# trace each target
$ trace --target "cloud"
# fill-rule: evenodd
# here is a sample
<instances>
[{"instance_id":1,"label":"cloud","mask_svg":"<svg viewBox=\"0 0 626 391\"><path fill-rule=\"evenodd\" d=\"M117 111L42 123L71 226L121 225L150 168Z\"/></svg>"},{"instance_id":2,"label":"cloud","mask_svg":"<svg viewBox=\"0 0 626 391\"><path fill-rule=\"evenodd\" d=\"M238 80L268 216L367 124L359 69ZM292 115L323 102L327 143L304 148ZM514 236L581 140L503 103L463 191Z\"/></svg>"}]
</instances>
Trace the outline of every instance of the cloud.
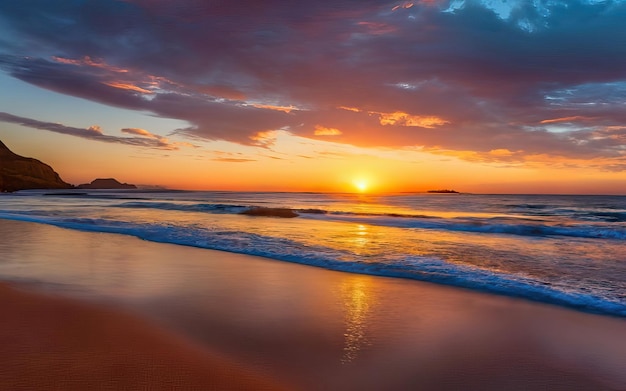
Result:
<instances>
[{"instance_id":1,"label":"cloud","mask_svg":"<svg viewBox=\"0 0 626 391\"><path fill-rule=\"evenodd\" d=\"M560 123L565 122L569 123L574 122L581 122L594 120L595 118L591 117L577 116L568 116L570 117L555 118L543 120L539 123L543 124Z\"/></svg>"},{"instance_id":2,"label":"cloud","mask_svg":"<svg viewBox=\"0 0 626 391\"><path fill-rule=\"evenodd\" d=\"M297 108L293 106L279 106L275 105L265 104L252 103L251 105L256 108L274 110L289 113L294 110L297 110Z\"/></svg>"},{"instance_id":3,"label":"cloud","mask_svg":"<svg viewBox=\"0 0 626 391\"><path fill-rule=\"evenodd\" d=\"M316 125L315 127L314 134L316 136L337 136L342 134L342 132L338 129L334 128L330 128L324 127L320 125Z\"/></svg>"},{"instance_id":4,"label":"cloud","mask_svg":"<svg viewBox=\"0 0 626 391\"><path fill-rule=\"evenodd\" d=\"M86 139L110 143L114 143L151 148L169 150L174 150L179 149L177 143L171 143L165 138L153 135L149 138L141 137L118 137L104 134L100 126L94 125L87 128L80 128L72 127L57 123L46 122L27 118L13 115L5 112L0 112L0 121L18 124L24 126L36 129L45 130L57 133L79 137ZM140 131L143 129L122 129L128 133L133 133L133 131ZM138 132L133 134L140 134ZM140 135L145 136L145 134Z\"/></svg>"},{"instance_id":5,"label":"cloud","mask_svg":"<svg viewBox=\"0 0 626 391\"><path fill-rule=\"evenodd\" d=\"M142 94L153 94L154 92L150 90L139 87L132 84L115 81L110 81L112 82L104 82L102 83L106 85L112 87L135 92L138 92Z\"/></svg>"},{"instance_id":6,"label":"cloud","mask_svg":"<svg viewBox=\"0 0 626 391\"><path fill-rule=\"evenodd\" d=\"M237 163L241 163L257 161L255 159L237 158L230 158L224 157L220 157L218 158L214 158L210 160L222 162Z\"/></svg>"},{"instance_id":7,"label":"cloud","mask_svg":"<svg viewBox=\"0 0 626 391\"><path fill-rule=\"evenodd\" d=\"M90 132L95 136L99 136L97 137L103 136L103 133L101 127L97 125L93 125L86 129L88 131L86 132ZM69 131L69 128L68 129Z\"/></svg>"},{"instance_id":8,"label":"cloud","mask_svg":"<svg viewBox=\"0 0 626 391\"><path fill-rule=\"evenodd\" d=\"M252 159L243 157L243 153L226 152L217 150L209 151L209 153L215 156L210 160L214 161L230 163L242 163L258 161L256 159Z\"/></svg>"},{"instance_id":9,"label":"cloud","mask_svg":"<svg viewBox=\"0 0 626 391\"><path fill-rule=\"evenodd\" d=\"M129 71L126 69L120 68L112 66L106 63L102 60L95 60L88 56L78 59L72 59L55 56L51 56L52 60L64 64L69 64L77 66L89 66L104 69L112 72L121 73L126 73Z\"/></svg>"},{"instance_id":10,"label":"cloud","mask_svg":"<svg viewBox=\"0 0 626 391\"><path fill-rule=\"evenodd\" d=\"M272 147L275 143L277 139L278 135L278 131L272 130L268 130L266 131L262 131L258 132L254 135L250 136L250 138L255 145L264 147L268 148Z\"/></svg>"},{"instance_id":11,"label":"cloud","mask_svg":"<svg viewBox=\"0 0 626 391\"><path fill-rule=\"evenodd\" d=\"M422 116L412 115L398 111L393 113L378 113L380 116L380 125L391 125L412 126L426 128L433 128L437 126L445 125L450 122L435 116Z\"/></svg>"},{"instance_id":12,"label":"cloud","mask_svg":"<svg viewBox=\"0 0 626 391\"><path fill-rule=\"evenodd\" d=\"M0 3L0 69L13 77L43 88L115 106L188 122L190 126L172 131L180 136L268 147L273 143L267 132L282 130L301 137L326 138L331 135L317 128L341 130L335 140L356 146L421 147L429 151L451 151L468 160L480 155L497 162L526 161L528 156L552 156L570 159L609 159L618 168L626 151L626 141L608 127L626 126L626 54L625 1L556 0L547 2L464 0L381 1L377 0L325 0L292 4L275 0L229 4L213 1L181 3L167 0L92 1L87 9L70 2L6 0ZM142 141L160 142L145 135L135 134ZM513 156L490 151L514 151Z\"/></svg>"},{"instance_id":13,"label":"cloud","mask_svg":"<svg viewBox=\"0 0 626 391\"><path fill-rule=\"evenodd\" d=\"M506 167L523 167L541 169L547 166L553 169L591 169L603 172L620 172L626 170L626 157L615 157L611 158L599 157L594 157L576 158L553 154L530 154L523 151L495 150L483 152L435 149L429 152L435 154L456 157L470 162L496 164Z\"/></svg>"},{"instance_id":14,"label":"cloud","mask_svg":"<svg viewBox=\"0 0 626 391\"><path fill-rule=\"evenodd\" d=\"M156 135L144 129L138 128L124 128L120 130L122 131L121 132L129 134L132 134L142 136L159 139L163 137Z\"/></svg>"}]
</instances>

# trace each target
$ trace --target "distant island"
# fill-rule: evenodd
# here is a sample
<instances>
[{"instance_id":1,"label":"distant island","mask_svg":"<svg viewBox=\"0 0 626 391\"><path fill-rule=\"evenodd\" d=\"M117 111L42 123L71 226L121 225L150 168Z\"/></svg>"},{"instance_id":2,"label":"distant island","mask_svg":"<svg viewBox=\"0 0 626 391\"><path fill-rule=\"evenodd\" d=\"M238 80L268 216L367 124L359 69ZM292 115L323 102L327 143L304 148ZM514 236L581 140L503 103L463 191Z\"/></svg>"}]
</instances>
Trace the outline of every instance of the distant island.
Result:
<instances>
[{"instance_id":1,"label":"distant island","mask_svg":"<svg viewBox=\"0 0 626 391\"><path fill-rule=\"evenodd\" d=\"M18 155L11 151L5 144L0 141L0 192L14 192L19 190L42 189L70 189L74 186L63 181L57 173L48 165L38 160Z\"/></svg>"},{"instance_id":2,"label":"distant island","mask_svg":"<svg viewBox=\"0 0 626 391\"><path fill-rule=\"evenodd\" d=\"M82 189L137 189L136 185L125 183L121 183L113 178L98 178L87 184L80 184L75 188Z\"/></svg>"},{"instance_id":3,"label":"distant island","mask_svg":"<svg viewBox=\"0 0 626 391\"><path fill-rule=\"evenodd\" d=\"M450 189L440 189L436 190L428 190L427 193L435 193L452 194L457 194L460 192Z\"/></svg>"}]
</instances>

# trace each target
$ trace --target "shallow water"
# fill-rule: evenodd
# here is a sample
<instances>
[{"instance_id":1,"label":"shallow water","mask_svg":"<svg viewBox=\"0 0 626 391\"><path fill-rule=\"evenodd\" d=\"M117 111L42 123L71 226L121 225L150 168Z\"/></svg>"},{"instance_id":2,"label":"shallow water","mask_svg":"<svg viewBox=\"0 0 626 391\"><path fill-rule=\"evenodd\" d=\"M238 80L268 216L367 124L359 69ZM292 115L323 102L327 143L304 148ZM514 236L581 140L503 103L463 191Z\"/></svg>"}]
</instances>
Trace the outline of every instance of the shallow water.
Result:
<instances>
[{"instance_id":1,"label":"shallow water","mask_svg":"<svg viewBox=\"0 0 626 391\"><path fill-rule=\"evenodd\" d=\"M148 240L256 255L354 273L389 276L429 281L552 303L598 313L626 316L626 196L488 195L458 194L399 194L379 196L347 194L287 193L188 192L180 191L80 191L74 196L56 195L52 192L32 191L0 196L0 218L40 222L75 229L133 235ZM245 216L240 213L253 207L288 208L298 214L296 218Z\"/></svg>"}]
</instances>

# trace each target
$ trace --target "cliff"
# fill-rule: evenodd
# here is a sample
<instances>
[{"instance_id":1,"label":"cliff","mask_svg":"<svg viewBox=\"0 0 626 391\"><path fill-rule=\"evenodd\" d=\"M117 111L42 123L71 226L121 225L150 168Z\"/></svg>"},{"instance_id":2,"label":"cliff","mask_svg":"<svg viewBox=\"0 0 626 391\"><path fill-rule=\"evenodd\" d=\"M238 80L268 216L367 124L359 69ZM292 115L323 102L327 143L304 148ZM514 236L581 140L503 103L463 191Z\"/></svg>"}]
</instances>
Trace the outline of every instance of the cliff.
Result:
<instances>
[{"instance_id":1,"label":"cliff","mask_svg":"<svg viewBox=\"0 0 626 391\"><path fill-rule=\"evenodd\" d=\"M11 192L20 190L35 189L68 189L74 187L63 181L57 173L48 165L38 160L21 156L14 153L0 141L0 192Z\"/></svg>"},{"instance_id":2,"label":"cliff","mask_svg":"<svg viewBox=\"0 0 626 391\"><path fill-rule=\"evenodd\" d=\"M113 178L98 178L88 184L81 184L76 187L82 189L134 189L138 188L133 184L121 183Z\"/></svg>"}]
</instances>

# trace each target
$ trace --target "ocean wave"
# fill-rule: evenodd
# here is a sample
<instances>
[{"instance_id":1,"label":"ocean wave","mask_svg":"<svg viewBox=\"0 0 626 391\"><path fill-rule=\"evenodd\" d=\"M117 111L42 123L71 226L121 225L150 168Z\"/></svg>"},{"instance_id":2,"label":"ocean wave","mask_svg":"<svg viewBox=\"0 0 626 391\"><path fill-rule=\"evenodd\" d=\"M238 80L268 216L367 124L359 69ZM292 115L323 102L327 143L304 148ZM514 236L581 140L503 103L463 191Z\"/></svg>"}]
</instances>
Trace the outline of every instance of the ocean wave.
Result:
<instances>
[{"instance_id":1,"label":"ocean wave","mask_svg":"<svg viewBox=\"0 0 626 391\"><path fill-rule=\"evenodd\" d=\"M569 237L624 240L626 236L626 226L605 225L604 221L619 222L626 221L626 213L618 212L598 212L585 214L587 223L563 225L545 223L544 220L525 217L511 217L475 218L471 217L445 218L422 214L381 213L358 212L309 208L302 209L294 208L273 208L250 205L199 203L147 202L126 202L113 206L123 208L148 208L166 210L225 214L245 214L271 216L284 216L288 214L291 218L299 215L304 218L351 222L391 227L415 229L426 229L526 236L564 236ZM593 216L602 221L596 225ZM259 213L264 211L268 213Z\"/></svg>"},{"instance_id":2,"label":"ocean wave","mask_svg":"<svg viewBox=\"0 0 626 391\"><path fill-rule=\"evenodd\" d=\"M626 317L626 303L621 296L612 297L605 292L591 291L586 287L562 282L558 285L538 278L512 274L448 262L440 258L410 255L390 255L369 258L344 250L331 249L327 247L307 245L285 238L272 237L251 233L196 227L189 227L164 224L131 223L117 220L82 218L66 218L0 213L0 218L43 223L71 229L96 232L104 232L131 235L145 240L219 250L258 256L345 272L419 280L544 302L596 313Z\"/></svg>"},{"instance_id":3,"label":"ocean wave","mask_svg":"<svg viewBox=\"0 0 626 391\"><path fill-rule=\"evenodd\" d=\"M592 211L594 212L578 213L573 214L575 217L583 220L594 221L619 222L626 222L626 212L620 211L609 211L611 212L603 211Z\"/></svg>"},{"instance_id":4,"label":"ocean wave","mask_svg":"<svg viewBox=\"0 0 626 391\"><path fill-rule=\"evenodd\" d=\"M300 215L291 209L287 208L280 208L258 207L250 207L239 213L245 215L259 217L269 217L290 218L294 218Z\"/></svg>"},{"instance_id":5,"label":"ocean wave","mask_svg":"<svg viewBox=\"0 0 626 391\"><path fill-rule=\"evenodd\" d=\"M408 229L412 229L511 235L531 237L539 237L558 236L580 238L619 240L626 240L626 225L621 221L626 219L626 215L623 211L605 212L595 212L597 216L605 216L599 221L590 218L581 218L567 224L554 222L549 219L525 216L489 217L455 217L449 218L420 214L388 213L358 212L316 208L289 208L272 205L266 206L219 203L188 203L161 201L131 201L110 205L115 208L150 209L217 214L239 214L269 217L296 217L306 219L336 221ZM52 211L31 210L19 213L47 214Z\"/></svg>"},{"instance_id":6,"label":"ocean wave","mask_svg":"<svg viewBox=\"0 0 626 391\"><path fill-rule=\"evenodd\" d=\"M626 240L626 227L618 227L603 225L580 224L574 225L549 225L537 220L530 224L528 219L494 218L489 219L471 218L453 218L447 219L441 218L437 219L407 218L400 219L383 216L365 216L331 214L321 217L308 216L312 218L358 223L391 227L414 229L424 229L454 231L496 234L506 234L524 236L565 236L569 237Z\"/></svg>"},{"instance_id":7,"label":"ocean wave","mask_svg":"<svg viewBox=\"0 0 626 391\"><path fill-rule=\"evenodd\" d=\"M112 205L112 207L138 209L155 209L177 211L200 212L223 214L239 214L250 207L235 204L207 203L184 203L162 202L126 202L120 204Z\"/></svg>"},{"instance_id":8,"label":"ocean wave","mask_svg":"<svg viewBox=\"0 0 626 391\"><path fill-rule=\"evenodd\" d=\"M605 222L626 222L626 210L623 205L606 203L600 203L596 202L583 206L570 206L566 207L562 205L535 203L504 204L505 209L514 212L525 214L531 216L556 216L569 217L577 220Z\"/></svg>"},{"instance_id":9,"label":"ocean wave","mask_svg":"<svg viewBox=\"0 0 626 391\"><path fill-rule=\"evenodd\" d=\"M241 214L244 210L264 209L289 210L299 214L310 214L315 215L326 214L355 216L382 216L400 218L439 218L434 216L419 214L380 213L357 212L337 210L330 210L318 208L293 208L281 206L272 207L264 206L235 204L193 203L156 202L127 202L119 204L113 205L111 207L124 208L151 209L156 209L178 211L203 212L210 213L224 213ZM264 203L258 201L254 203Z\"/></svg>"}]
</instances>

